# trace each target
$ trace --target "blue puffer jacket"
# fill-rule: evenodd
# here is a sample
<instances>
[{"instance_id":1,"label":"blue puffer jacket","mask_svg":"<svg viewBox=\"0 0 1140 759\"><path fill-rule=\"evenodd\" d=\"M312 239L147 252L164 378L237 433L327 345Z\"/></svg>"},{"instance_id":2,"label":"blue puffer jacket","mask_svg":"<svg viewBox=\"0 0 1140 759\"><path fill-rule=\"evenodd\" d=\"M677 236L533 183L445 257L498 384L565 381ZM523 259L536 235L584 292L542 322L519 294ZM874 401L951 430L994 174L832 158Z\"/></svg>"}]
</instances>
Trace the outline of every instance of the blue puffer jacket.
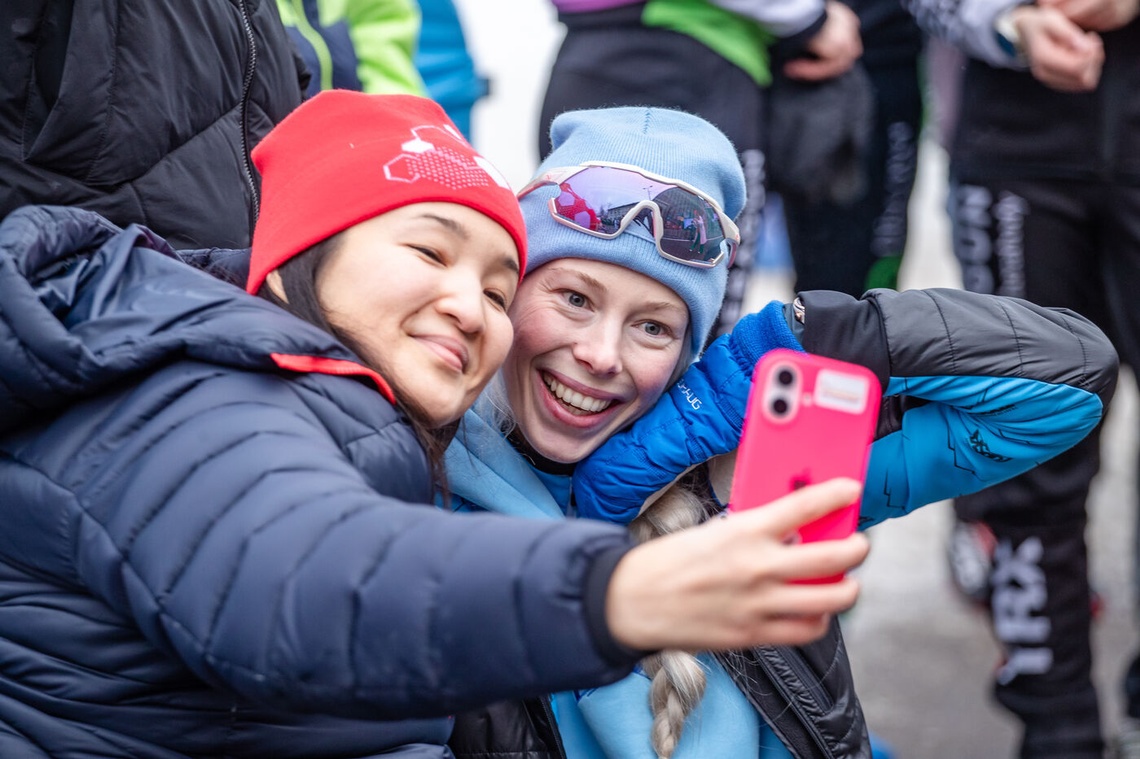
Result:
<instances>
[{"instance_id":1,"label":"blue puffer jacket","mask_svg":"<svg viewBox=\"0 0 1140 759\"><path fill-rule=\"evenodd\" d=\"M120 230L91 212L28 206L0 224L0 717L0 757L441 757L448 757L449 714L481 703L615 681L631 672L634 657L590 625L602 605L609 570L630 544L622 527L443 513L431 506L427 460L404 419L371 378L285 371L289 356L307 357L314 368L352 372L354 357L327 334L176 259L172 249L139 226ZM201 250L186 257L242 281L242 253Z\"/></svg>"}]
</instances>

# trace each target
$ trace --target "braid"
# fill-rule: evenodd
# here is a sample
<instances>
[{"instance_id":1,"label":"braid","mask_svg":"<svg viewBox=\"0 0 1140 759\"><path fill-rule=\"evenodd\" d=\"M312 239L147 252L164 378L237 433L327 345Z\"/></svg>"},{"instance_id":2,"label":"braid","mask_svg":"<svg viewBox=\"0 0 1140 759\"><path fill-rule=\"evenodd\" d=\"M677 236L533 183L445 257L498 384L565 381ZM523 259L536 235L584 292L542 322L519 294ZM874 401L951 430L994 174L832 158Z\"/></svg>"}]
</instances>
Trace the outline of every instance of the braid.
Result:
<instances>
[{"instance_id":1,"label":"braid","mask_svg":"<svg viewBox=\"0 0 1140 759\"><path fill-rule=\"evenodd\" d=\"M669 759L678 745L685 720L699 702L704 692L706 681L704 669L695 656L687 652L676 650L666 650L646 657L642 662L642 667L651 678L650 704L653 715L653 725L651 731L651 743L659 759Z\"/></svg>"},{"instance_id":2,"label":"braid","mask_svg":"<svg viewBox=\"0 0 1140 759\"><path fill-rule=\"evenodd\" d=\"M666 650L645 657L640 664L651 680L650 704L654 719L651 734L652 747L660 759L669 759L678 745L685 720L702 698L706 685L705 669L692 653L679 650ZM704 520L708 513L706 504L685 484L675 483L657 500L638 516L630 525L630 531L640 543L662 535L693 526Z\"/></svg>"}]
</instances>

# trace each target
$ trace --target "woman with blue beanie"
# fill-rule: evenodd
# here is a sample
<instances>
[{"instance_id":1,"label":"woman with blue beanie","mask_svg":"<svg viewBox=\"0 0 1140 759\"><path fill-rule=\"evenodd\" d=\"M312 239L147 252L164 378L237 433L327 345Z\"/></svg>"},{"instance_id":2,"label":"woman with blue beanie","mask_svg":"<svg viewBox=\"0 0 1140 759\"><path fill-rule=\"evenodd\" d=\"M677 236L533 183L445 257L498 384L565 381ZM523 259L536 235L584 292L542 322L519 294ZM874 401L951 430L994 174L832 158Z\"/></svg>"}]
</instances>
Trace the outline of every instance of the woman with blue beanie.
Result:
<instances>
[{"instance_id":1,"label":"woman with blue beanie","mask_svg":"<svg viewBox=\"0 0 1140 759\"><path fill-rule=\"evenodd\" d=\"M763 542L788 575L808 577L851 568L867 554L862 535L819 552L778 542L788 531L857 497L857 482L826 483L779 500L764 510L637 546L623 525L443 513L433 505L445 447L461 417L502 365L514 333L508 312L526 267L526 228L514 190L429 98L332 90L319 93L284 118L252 151L264 192L251 250L176 250L144 226L118 227L89 210L58 206L24 206L0 221L0 757L174 759L218 757L445 759L455 713L488 703L610 683L629 675L644 650L672 647L716 648L811 639L823 631L827 617L854 602L855 586L792 589L797 619L783 623L741 577L706 559L728 553L744 558ZM660 583L660 570L680 554L698 582Z\"/></svg>"},{"instance_id":2,"label":"woman with blue beanie","mask_svg":"<svg viewBox=\"0 0 1140 759\"><path fill-rule=\"evenodd\" d=\"M1104 335L1080 316L1009 299L951 291L871 292L861 300L830 292L801 293L793 304L770 303L703 350L724 296L728 264L739 241L731 218L745 206L744 178L732 144L711 123L669 108L626 107L562 113L551 125L552 151L519 196L528 232L527 273L510 311L516 337L501 371L466 416L444 457L455 510L486 510L538 519L583 517L630 524L643 540L704 520L721 509L725 493L716 458L737 448L754 362L773 347L805 350L861 363L877 371L885 390L880 439L873 446L862 520L868 524L1017 473L1074 444L1100 420L1113 387L1117 357ZM870 757L871 746L838 627L830 617L815 636L728 654L649 651L634 674L610 686L504 703L458 715L449 745L459 759L509 755L585 759ZM787 586L770 577L773 602ZM771 547L756 544L758 562Z\"/></svg>"}]
</instances>

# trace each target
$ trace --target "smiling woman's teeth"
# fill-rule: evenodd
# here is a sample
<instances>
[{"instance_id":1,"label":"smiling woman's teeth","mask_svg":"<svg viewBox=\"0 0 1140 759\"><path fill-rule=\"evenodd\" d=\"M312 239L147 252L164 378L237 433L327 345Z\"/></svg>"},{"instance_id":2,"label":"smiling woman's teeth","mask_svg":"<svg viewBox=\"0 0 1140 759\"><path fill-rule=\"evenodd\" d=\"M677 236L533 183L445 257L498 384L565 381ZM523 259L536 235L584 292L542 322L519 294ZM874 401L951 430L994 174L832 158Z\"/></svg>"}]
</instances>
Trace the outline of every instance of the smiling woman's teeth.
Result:
<instances>
[{"instance_id":1,"label":"smiling woman's teeth","mask_svg":"<svg viewBox=\"0 0 1140 759\"><path fill-rule=\"evenodd\" d=\"M565 386L549 376L544 376L544 381L551 393L565 404L572 412L584 414L589 413L598 413L611 405L612 401L594 398L584 395Z\"/></svg>"}]
</instances>

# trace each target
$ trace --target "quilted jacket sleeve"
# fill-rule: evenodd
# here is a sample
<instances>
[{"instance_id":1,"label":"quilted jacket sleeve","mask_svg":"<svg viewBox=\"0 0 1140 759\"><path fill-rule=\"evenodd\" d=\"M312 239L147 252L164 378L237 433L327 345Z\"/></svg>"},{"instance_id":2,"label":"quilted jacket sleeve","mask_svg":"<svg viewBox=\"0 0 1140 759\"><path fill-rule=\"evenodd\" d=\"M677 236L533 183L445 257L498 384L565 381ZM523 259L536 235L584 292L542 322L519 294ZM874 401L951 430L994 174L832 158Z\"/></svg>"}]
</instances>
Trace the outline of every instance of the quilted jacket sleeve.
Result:
<instances>
[{"instance_id":1,"label":"quilted jacket sleeve","mask_svg":"<svg viewBox=\"0 0 1140 759\"><path fill-rule=\"evenodd\" d=\"M804 346L808 351L863 364L876 371L885 389L878 439L872 447L861 511L862 528L936 501L976 491L1021 473L1077 444L1099 423L1115 390L1119 358L1106 336L1088 320L1067 309L1041 307L1023 300L948 289L903 291L872 290L858 300L840 293L820 291L800 293L805 309Z\"/></svg>"},{"instance_id":2,"label":"quilted jacket sleeve","mask_svg":"<svg viewBox=\"0 0 1140 759\"><path fill-rule=\"evenodd\" d=\"M903 0L903 7L914 16L919 26L927 33L946 41L972 57L980 59L995 67L1025 69L1027 64L1000 47L994 26L995 20L1004 12L1025 3L1025 0Z\"/></svg>"},{"instance_id":3,"label":"quilted jacket sleeve","mask_svg":"<svg viewBox=\"0 0 1140 759\"><path fill-rule=\"evenodd\" d=\"M183 362L164 369L83 422L90 440L67 451L61 479L74 491L73 558L77 581L140 626L149 641L182 659L199 677L264 704L352 716L391 718L443 715L494 700L602 684L628 674L636 657L611 645L590 610L600 608L610 570L629 545L625 530L608 526L444 513L427 503L425 458L395 410L353 379L309 376L302 381ZM377 407L364 422L344 409Z\"/></svg>"}]
</instances>

